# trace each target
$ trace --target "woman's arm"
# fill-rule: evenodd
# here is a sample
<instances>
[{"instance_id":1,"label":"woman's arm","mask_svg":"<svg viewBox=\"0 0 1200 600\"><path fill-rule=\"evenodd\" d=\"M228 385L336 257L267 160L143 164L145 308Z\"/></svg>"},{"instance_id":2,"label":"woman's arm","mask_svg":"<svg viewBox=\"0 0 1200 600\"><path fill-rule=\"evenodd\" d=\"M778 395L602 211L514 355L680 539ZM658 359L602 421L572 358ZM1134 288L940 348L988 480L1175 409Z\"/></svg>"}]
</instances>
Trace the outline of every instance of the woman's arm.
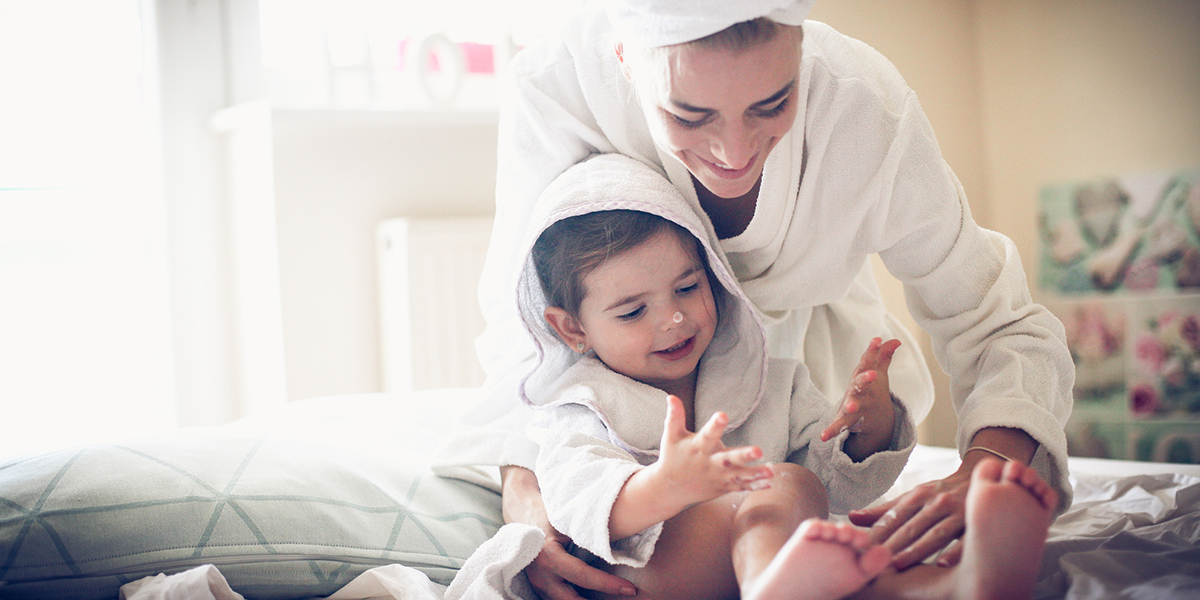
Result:
<instances>
[{"instance_id":1,"label":"woman's arm","mask_svg":"<svg viewBox=\"0 0 1200 600\"><path fill-rule=\"evenodd\" d=\"M525 570L531 585L543 600L583 600L574 586L611 595L636 596L636 588L626 580L589 566L584 562L570 554L566 549L570 539L556 530L549 522L536 476L531 470L510 465L501 469L502 487L502 513L506 523L522 523L539 527L546 535L541 552Z\"/></svg>"},{"instance_id":2,"label":"woman's arm","mask_svg":"<svg viewBox=\"0 0 1200 600\"><path fill-rule=\"evenodd\" d=\"M970 450L964 456L960 467L948 477L922 484L895 499L867 509L849 512L850 519L855 525L871 527L874 537L893 552L893 566L901 570L918 563L941 550L959 538L964 531L966 498L973 469L979 461L995 452L1005 457L1029 465L1038 447L1037 441L1020 429L993 427L980 430L972 439ZM948 566L956 564L961 553L961 545L955 544L939 557L939 565Z\"/></svg>"}]
</instances>

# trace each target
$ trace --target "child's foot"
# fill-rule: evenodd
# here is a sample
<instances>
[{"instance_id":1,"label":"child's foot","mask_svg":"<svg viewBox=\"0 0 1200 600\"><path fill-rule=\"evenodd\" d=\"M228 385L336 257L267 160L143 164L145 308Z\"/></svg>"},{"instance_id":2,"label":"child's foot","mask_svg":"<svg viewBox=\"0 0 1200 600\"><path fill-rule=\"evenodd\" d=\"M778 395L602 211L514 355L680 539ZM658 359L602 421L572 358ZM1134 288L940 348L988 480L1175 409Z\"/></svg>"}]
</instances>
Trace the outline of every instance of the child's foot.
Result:
<instances>
[{"instance_id":1,"label":"child's foot","mask_svg":"<svg viewBox=\"0 0 1200 600\"><path fill-rule=\"evenodd\" d=\"M1037 475L1033 469L1017 462L1004 462L988 458L975 465L967 498L963 558L956 571L957 598L980 600L1031 598L1040 571L1042 554L1051 520L1050 516L1057 504L1057 493Z\"/></svg>"},{"instance_id":2,"label":"child's foot","mask_svg":"<svg viewBox=\"0 0 1200 600\"><path fill-rule=\"evenodd\" d=\"M808 519L801 524L767 567L751 584L742 596L743 600L772 600L778 598L805 600L819 600L840 598L858 590L886 568L891 558L890 551L875 543L867 531L846 523L837 523L816 519Z\"/></svg>"}]
</instances>

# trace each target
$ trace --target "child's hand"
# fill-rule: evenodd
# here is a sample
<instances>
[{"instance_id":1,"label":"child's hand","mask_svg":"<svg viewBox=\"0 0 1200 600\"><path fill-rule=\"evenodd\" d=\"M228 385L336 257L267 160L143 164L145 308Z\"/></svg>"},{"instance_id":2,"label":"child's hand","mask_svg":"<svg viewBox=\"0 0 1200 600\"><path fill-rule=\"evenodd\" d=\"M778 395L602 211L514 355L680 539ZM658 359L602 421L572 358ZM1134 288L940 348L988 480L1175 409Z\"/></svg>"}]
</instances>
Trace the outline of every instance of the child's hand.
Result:
<instances>
[{"instance_id":1,"label":"child's hand","mask_svg":"<svg viewBox=\"0 0 1200 600\"><path fill-rule=\"evenodd\" d=\"M626 482L614 503L609 522L612 539L622 539L675 516L693 504L710 500L728 492L767 488L774 473L770 466L748 464L763 457L761 449L755 446L727 449L720 439L729 420L725 413L717 413L695 435L687 429L684 407L679 397L669 396L663 435L661 439L659 460L633 474Z\"/></svg>"},{"instance_id":2,"label":"child's hand","mask_svg":"<svg viewBox=\"0 0 1200 600\"><path fill-rule=\"evenodd\" d=\"M767 488L774 471L767 465L750 466L752 462L762 458L762 450L757 445L726 449L721 439L729 417L723 412L717 412L695 435L687 430L683 406L679 397L669 396L667 415L660 447L660 457L652 467L669 484L667 491L683 507L709 500L728 492Z\"/></svg>"},{"instance_id":3,"label":"child's hand","mask_svg":"<svg viewBox=\"0 0 1200 600\"><path fill-rule=\"evenodd\" d=\"M852 432L844 446L844 450L856 463L888 447L892 440L895 416L891 396L887 371L895 351L901 344L895 339L884 342L879 338L873 338L863 355L852 377L850 385L834 420L821 434L821 441L827 441L848 428Z\"/></svg>"}]
</instances>

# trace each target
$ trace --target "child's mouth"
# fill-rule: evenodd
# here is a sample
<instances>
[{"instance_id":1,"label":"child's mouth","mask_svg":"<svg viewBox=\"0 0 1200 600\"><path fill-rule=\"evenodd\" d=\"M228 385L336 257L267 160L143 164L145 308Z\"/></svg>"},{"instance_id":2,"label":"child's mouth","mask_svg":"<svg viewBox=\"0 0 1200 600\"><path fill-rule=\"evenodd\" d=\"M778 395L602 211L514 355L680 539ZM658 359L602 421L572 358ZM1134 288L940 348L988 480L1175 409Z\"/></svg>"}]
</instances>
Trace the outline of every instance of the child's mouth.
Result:
<instances>
[{"instance_id":1,"label":"child's mouth","mask_svg":"<svg viewBox=\"0 0 1200 600\"><path fill-rule=\"evenodd\" d=\"M654 353L670 361L676 361L689 355L694 347L695 341L695 337L693 336L669 348Z\"/></svg>"}]
</instances>

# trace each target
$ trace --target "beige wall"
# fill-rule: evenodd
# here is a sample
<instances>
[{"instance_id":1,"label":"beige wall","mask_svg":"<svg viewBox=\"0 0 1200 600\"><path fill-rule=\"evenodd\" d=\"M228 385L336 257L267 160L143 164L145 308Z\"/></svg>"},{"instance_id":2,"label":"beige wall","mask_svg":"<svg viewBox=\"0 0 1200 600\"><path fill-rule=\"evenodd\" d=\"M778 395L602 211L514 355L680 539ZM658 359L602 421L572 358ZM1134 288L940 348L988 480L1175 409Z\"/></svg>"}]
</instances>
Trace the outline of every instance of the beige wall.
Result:
<instances>
[{"instance_id":1,"label":"beige wall","mask_svg":"<svg viewBox=\"0 0 1200 600\"><path fill-rule=\"evenodd\" d=\"M977 221L1015 239L1027 265L1036 265L1036 203L1038 188L1048 183L1084 177L1200 165L1200 2L1189 0L913 0L901 3L872 0L821 0L811 16L870 44L890 59L917 93L938 136L945 158L963 183ZM289 363L288 398L379 389L370 231L377 219L399 215L483 214L490 210L492 177L463 177L468 173L494 172L495 126L483 122L443 129L372 123L366 128L293 117L276 121L276 178L281 224L280 239L287 331ZM922 434L926 443L953 445L954 420L940 368L933 366L940 399ZM881 281L896 311L907 317L898 284ZM449 183L438 191L420 183L431 179Z\"/></svg>"},{"instance_id":2,"label":"beige wall","mask_svg":"<svg viewBox=\"0 0 1200 600\"><path fill-rule=\"evenodd\" d=\"M828 0L818 3L810 16L872 45L892 61L918 95L939 139L945 158L962 181L977 222L1010 236L1017 244L1033 284L1039 248L1036 230L1038 190L1045 184L1099 176L1200 166L1200 2L1189 0L916 0L900 4L863 0ZM943 376L939 383L938 405L923 429L922 441L952 446L954 423ZM897 283L880 281L893 306L904 305Z\"/></svg>"}]
</instances>

